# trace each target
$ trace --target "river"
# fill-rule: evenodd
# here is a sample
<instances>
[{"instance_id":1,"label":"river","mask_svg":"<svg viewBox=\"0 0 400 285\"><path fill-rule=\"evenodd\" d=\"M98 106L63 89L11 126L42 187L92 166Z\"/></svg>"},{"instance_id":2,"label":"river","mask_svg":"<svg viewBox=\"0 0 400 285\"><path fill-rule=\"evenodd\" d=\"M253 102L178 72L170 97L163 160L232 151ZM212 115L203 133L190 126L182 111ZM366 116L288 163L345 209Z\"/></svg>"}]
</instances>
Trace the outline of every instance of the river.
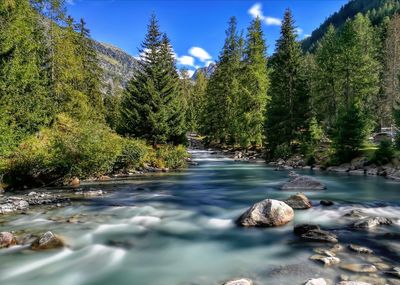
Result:
<instances>
[{"instance_id":1,"label":"river","mask_svg":"<svg viewBox=\"0 0 400 285\"><path fill-rule=\"evenodd\" d=\"M278 187L288 180L287 171L275 171L262 163L239 162L204 151L193 151L193 157L199 164L181 172L146 175L134 179L107 182L89 187L107 191L107 196L74 202L71 206L49 210L31 210L28 215L16 215L5 217L0 225L0 231L14 231L41 232L50 230L64 237L69 246L65 249L42 252L0 250L0 284L17 285L206 285L221 284L227 280L239 277L252 278L257 284L274 285L300 285L309 278L320 277L335 281L340 274L347 273L335 267L328 268L308 259L316 246L300 241L292 234L294 224L305 223L318 224L335 232L344 246L350 242L368 246L387 264L392 266L400 264L400 243L399 239L381 238L386 233L400 233L400 225L397 219L392 226L379 227L372 231L355 231L348 228L349 221L341 216L353 209L363 209L365 213L396 219L400 217L400 184L378 177L353 176L306 171L298 172L314 176L327 185L327 191L305 192L314 205L313 209L296 211L294 221L280 228L241 228L234 225L235 219L252 204L266 198L285 199L295 192L280 191ZM346 253L343 258L353 262L366 261L364 256ZM332 207L319 206L320 199L327 199L336 202ZM67 218L75 216L79 221L75 223L66 223ZM378 273L378 277L386 278L384 274Z\"/></svg>"}]
</instances>

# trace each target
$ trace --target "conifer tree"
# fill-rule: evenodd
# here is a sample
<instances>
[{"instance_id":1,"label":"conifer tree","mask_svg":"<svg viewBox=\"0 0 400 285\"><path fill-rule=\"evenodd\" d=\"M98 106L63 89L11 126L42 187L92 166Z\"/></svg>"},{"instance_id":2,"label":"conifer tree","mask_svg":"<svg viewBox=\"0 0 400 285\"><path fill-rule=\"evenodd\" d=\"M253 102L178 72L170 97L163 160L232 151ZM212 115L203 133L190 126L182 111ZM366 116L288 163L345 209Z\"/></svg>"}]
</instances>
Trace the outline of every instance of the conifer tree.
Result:
<instances>
[{"instance_id":1,"label":"conifer tree","mask_svg":"<svg viewBox=\"0 0 400 285\"><path fill-rule=\"evenodd\" d=\"M281 37L277 40L276 52L272 59L271 85L270 87L271 101L268 106L266 122L266 133L269 155L273 156L278 148L284 148L291 152L300 144L307 140L308 128L308 123L310 115L309 104L309 95L306 77L303 67L303 58L299 43L295 40L297 36L291 11L286 10L281 31Z\"/></svg>"},{"instance_id":2,"label":"conifer tree","mask_svg":"<svg viewBox=\"0 0 400 285\"><path fill-rule=\"evenodd\" d=\"M193 118L195 126L194 131L198 132L202 129L203 119L204 112L206 103L205 101L205 97L207 85L207 79L203 72L198 72L196 76L196 79L193 87L192 88L192 94L193 104L191 104L189 108L193 108Z\"/></svg>"},{"instance_id":3,"label":"conifer tree","mask_svg":"<svg viewBox=\"0 0 400 285\"><path fill-rule=\"evenodd\" d=\"M122 103L122 132L127 135L144 138L155 144L170 142L175 143L180 143L184 138L185 133L184 116L180 105L181 93L178 74L175 67L175 62L171 46L167 37L160 32L158 23L154 14L151 18L147 34L141 48L140 52L142 56L139 70L129 82Z\"/></svg>"},{"instance_id":4,"label":"conifer tree","mask_svg":"<svg viewBox=\"0 0 400 285\"><path fill-rule=\"evenodd\" d=\"M208 140L223 143L232 143L235 139L235 135L231 133L237 125L235 119L235 113L236 109L233 104L237 104L236 99L239 93L239 82L238 73L240 65L241 51L239 38L237 31L237 22L235 17L232 17L229 22L229 26L226 32L226 37L223 49L220 54L216 69L210 78L207 86L206 95L206 103L202 133L206 135Z\"/></svg>"},{"instance_id":5,"label":"conifer tree","mask_svg":"<svg viewBox=\"0 0 400 285\"><path fill-rule=\"evenodd\" d=\"M7 124L13 125L17 128L14 132L30 134L38 130L40 126L47 124L51 119L51 105L46 90L48 82L46 71L43 67L46 65L43 56L45 52L45 39L44 32L40 24L40 19L31 6L29 0L23 0L19 1L5 1L0 2L0 107L0 113L9 115L8 118L13 121Z\"/></svg>"},{"instance_id":6,"label":"conifer tree","mask_svg":"<svg viewBox=\"0 0 400 285\"><path fill-rule=\"evenodd\" d=\"M263 143L264 135L265 110L267 102L267 93L269 82L267 66L266 50L266 46L261 26L261 20L257 17L249 26L244 51L243 67L240 72L241 78L241 90L238 107L239 109L239 119L241 127L239 129L239 144L243 146L248 146L251 144L260 145Z\"/></svg>"}]
</instances>

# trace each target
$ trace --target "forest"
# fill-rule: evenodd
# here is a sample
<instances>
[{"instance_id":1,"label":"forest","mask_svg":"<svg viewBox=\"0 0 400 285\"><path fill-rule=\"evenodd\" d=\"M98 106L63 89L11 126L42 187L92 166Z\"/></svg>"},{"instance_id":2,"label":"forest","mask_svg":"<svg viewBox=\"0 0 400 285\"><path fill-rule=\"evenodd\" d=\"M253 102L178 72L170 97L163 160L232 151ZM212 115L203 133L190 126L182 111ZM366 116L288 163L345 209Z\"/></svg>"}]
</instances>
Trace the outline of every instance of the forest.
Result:
<instances>
[{"instance_id":1,"label":"forest","mask_svg":"<svg viewBox=\"0 0 400 285\"><path fill-rule=\"evenodd\" d=\"M89 178L146 167L177 169L184 167L188 155L185 149L188 133L197 133L207 145L220 148L252 149L262 153L266 160L287 159L294 155L303 155L309 165L340 165L367 151L371 162L381 166L399 155L400 145L399 131L395 140L383 140L378 148L368 142L369 135L383 127L400 128L399 84L400 68L400 16L396 14L398 5L385 4L381 10L374 10L356 14L335 27L336 20L318 30L325 32L310 53L303 50L296 31L296 23L289 8L285 13L280 37L276 43L274 55L267 56L266 42L259 17L253 20L245 33L238 30L236 17L229 19L224 46L221 51L215 72L209 77L199 73L194 82L185 70L177 70L172 45L166 33L162 32L155 15L150 18L147 33L142 44L139 68L121 94L105 94L97 56L84 19L77 21L68 15L64 0L7 0L0 3L0 171L3 185L14 187L65 184L75 178Z\"/></svg>"}]
</instances>

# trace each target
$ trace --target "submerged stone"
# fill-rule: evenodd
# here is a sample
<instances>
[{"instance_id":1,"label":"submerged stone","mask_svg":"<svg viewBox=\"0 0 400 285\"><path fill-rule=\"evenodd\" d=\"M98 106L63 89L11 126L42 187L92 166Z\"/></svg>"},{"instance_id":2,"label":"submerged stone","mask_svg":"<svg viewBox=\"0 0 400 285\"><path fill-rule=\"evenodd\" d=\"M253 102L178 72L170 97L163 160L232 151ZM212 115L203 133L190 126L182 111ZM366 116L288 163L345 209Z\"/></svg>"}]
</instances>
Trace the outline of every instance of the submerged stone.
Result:
<instances>
[{"instance_id":1,"label":"submerged stone","mask_svg":"<svg viewBox=\"0 0 400 285\"><path fill-rule=\"evenodd\" d=\"M39 237L31 246L32 250L43 250L54 249L64 247L64 243L62 239L50 231L48 231Z\"/></svg>"},{"instance_id":2,"label":"submerged stone","mask_svg":"<svg viewBox=\"0 0 400 285\"><path fill-rule=\"evenodd\" d=\"M233 280L223 283L223 285L253 285L253 284L252 280L243 278L241 279L237 279Z\"/></svg>"},{"instance_id":3,"label":"submerged stone","mask_svg":"<svg viewBox=\"0 0 400 285\"><path fill-rule=\"evenodd\" d=\"M374 252L371 249L364 247L353 244L351 244L347 247L351 250L358 253L372 254Z\"/></svg>"},{"instance_id":4,"label":"submerged stone","mask_svg":"<svg viewBox=\"0 0 400 285\"><path fill-rule=\"evenodd\" d=\"M310 279L303 284L306 285L327 285L326 281L324 280L326 279L320 278L316 279Z\"/></svg>"},{"instance_id":5,"label":"submerged stone","mask_svg":"<svg viewBox=\"0 0 400 285\"><path fill-rule=\"evenodd\" d=\"M340 259L336 257L332 256L314 255L309 258L312 260L313 260L321 262L326 266L330 266L332 265L339 264L340 263Z\"/></svg>"},{"instance_id":6,"label":"submerged stone","mask_svg":"<svg viewBox=\"0 0 400 285\"><path fill-rule=\"evenodd\" d=\"M376 272L378 271L376 267L374 265L368 264L343 264L339 267L341 268L348 271L354 272L371 273Z\"/></svg>"},{"instance_id":7,"label":"submerged stone","mask_svg":"<svg viewBox=\"0 0 400 285\"><path fill-rule=\"evenodd\" d=\"M318 181L311 177L305 176L294 176L293 179L286 183L280 188L283 190L289 190L293 191L300 190L322 190L326 189L326 186L322 183Z\"/></svg>"},{"instance_id":8,"label":"submerged stone","mask_svg":"<svg viewBox=\"0 0 400 285\"><path fill-rule=\"evenodd\" d=\"M336 243L338 242L337 237L336 235L331 233L327 231L321 230L310 230L305 233L301 235L301 238L308 241L317 242L323 242Z\"/></svg>"},{"instance_id":9,"label":"submerged stone","mask_svg":"<svg viewBox=\"0 0 400 285\"><path fill-rule=\"evenodd\" d=\"M361 220L354 223L353 226L356 228L367 229L375 227L379 225L390 225L394 222L393 221L387 218L383 217L368 217L370 218L365 218Z\"/></svg>"}]
</instances>

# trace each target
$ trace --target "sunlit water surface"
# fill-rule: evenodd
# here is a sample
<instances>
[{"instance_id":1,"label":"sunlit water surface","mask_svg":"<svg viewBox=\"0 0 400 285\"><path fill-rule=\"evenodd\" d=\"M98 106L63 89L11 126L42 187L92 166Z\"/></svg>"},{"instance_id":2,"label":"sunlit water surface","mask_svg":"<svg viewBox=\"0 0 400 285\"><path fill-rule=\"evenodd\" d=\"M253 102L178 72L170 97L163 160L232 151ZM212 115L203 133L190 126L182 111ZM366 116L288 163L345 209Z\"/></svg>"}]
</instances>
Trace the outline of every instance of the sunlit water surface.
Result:
<instances>
[{"instance_id":1,"label":"sunlit water surface","mask_svg":"<svg viewBox=\"0 0 400 285\"><path fill-rule=\"evenodd\" d=\"M309 278L320 276L333 280L342 272L333 268L325 268L307 259L312 253L312 246L299 241L292 233L294 223L316 223L335 231L343 243L356 242L367 245L372 248L389 263L394 264L400 260L400 241L376 239L385 232L400 232L398 221L394 226L381 228L369 233L352 231L345 227L350 222L342 218L343 214L354 208L359 208L370 214L396 218L400 217L400 185L382 178L306 172L301 173L315 176L329 187L326 191L306 192L316 207L303 211L295 211L295 221L281 228L251 229L237 228L233 221L252 204L265 198L284 199L294 193L279 190L279 186L287 180L287 172L277 172L261 163L238 162L203 151L193 151L193 157L200 164L178 173L160 174L91 186L109 192L106 196L75 203L71 206L49 211L32 210L29 215L10 216L0 227L0 231L16 231L39 232L50 230L64 237L69 245L67 249L36 253L30 251L14 252L7 250L0 251L0 284L15 285L110 285L169 285L220 284L229 279L240 277L250 277L259 284L301 284ZM335 200L336 205L332 207L319 206L319 199ZM80 224L65 223L66 219L79 213Z\"/></svg>"}]
</instances>

